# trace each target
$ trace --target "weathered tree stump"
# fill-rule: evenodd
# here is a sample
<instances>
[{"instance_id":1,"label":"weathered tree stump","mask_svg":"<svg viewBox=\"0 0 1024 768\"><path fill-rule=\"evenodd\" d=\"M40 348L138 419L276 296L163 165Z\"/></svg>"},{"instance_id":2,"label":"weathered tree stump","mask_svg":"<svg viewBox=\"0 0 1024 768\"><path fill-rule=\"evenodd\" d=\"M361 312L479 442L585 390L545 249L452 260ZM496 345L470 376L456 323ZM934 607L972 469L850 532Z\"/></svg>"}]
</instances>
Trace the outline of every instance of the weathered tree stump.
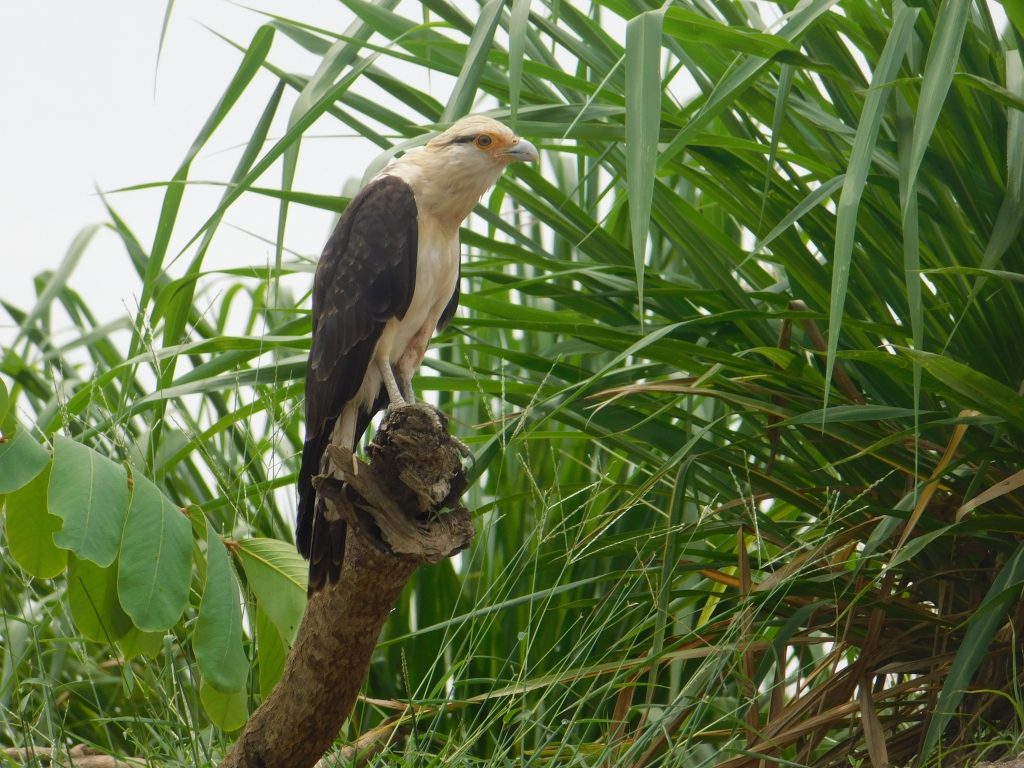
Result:
<instances>
[{"instance_id":1,"label":"weathered tree stump","mask_svg":"<svg viewBox=\"0 0 1024 768\"><path fill-rule=\"evenodd\" d=\"M327 447L335 472L317 479L317 494L337 508L349 525L341 579L312 594L280 682L250 719L222 763L222 768L301 768L314 765L333 742L352 709L363 682L383 623L416 567L449 557L468 547L474 532L470 514L458 501L467 484L461 463L469 452L446 431L446 418L430 405L417 404L389 413L369 448L370 464L354 459L350 451L333 445Z\"/></svg>"}]
</instances>

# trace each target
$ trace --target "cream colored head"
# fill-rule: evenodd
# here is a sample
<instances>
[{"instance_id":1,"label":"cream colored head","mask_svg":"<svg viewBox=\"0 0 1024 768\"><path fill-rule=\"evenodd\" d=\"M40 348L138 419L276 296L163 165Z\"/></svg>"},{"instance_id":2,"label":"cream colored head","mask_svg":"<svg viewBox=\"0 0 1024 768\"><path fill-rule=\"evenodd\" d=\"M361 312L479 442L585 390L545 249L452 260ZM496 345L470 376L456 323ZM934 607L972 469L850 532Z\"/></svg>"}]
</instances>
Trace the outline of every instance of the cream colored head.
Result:
<instances>
[{"instance_id":1,"label":"cream colored head","mask_svg":"<svg viewBox=\"0 0 1024 768\"><path fill-rule=\"evenodd\" d=\"M538 153L533 144L516 136L504 125L489 117L474 115L460 119L445 131L429 140L424 147L409 152L389 165L383 173L402 177L412 186L421 211L437 217L449 228L457 229L483 195L496 181L506 167L516 161L537 161Z\"/></svg>"}]
</instances>

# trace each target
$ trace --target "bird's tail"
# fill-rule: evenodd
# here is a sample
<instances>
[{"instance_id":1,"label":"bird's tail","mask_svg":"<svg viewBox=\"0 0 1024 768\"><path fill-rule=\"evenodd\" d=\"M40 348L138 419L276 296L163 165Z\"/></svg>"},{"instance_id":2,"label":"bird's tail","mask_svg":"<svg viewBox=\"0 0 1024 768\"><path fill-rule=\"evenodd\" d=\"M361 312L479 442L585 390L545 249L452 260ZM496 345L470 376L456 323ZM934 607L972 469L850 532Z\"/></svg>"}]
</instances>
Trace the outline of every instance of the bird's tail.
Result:
<instances>
[{"instance_id":1,"label":"bird's tail","mask_svg":"<svg viewBox=\"0 0 1024 768\"><path fill-rule=\"evenodd\" d=\"M298 482L298 507L296 533L296 541L297 549L303 557L309 559L312 551L312 536L316 496L311 479L320 472L321 459L329 441L320 436L304 442Z\"/></svg>"},{"instance_id":2,"label":"bird's tail","mask_svg":"<svg viewBox=\"0 0 1024 768\"><path fill-rule=\"evenodd\" d=\"M318 498L312 483L313 477L327 471L327 458L325 454L330 432L327 428L322 428L320 434L304 443L298 486L299 499L296 532L296 546L301 555L310 561L308 588L309 593L319 590L329 581L336 582L340 577L344 557L346 537L346 522L339 520L333 521L326 519L323 499ZM368 427L374 414L386 407L388 400L387 392L382 385L371 410L358 412L355 436L356 446Z\"/></svg>"},{"instance_id":3,"label":"bird's tail","mask_svg":"<svg viewBox=\"0 0 1024 768\"><path fill-rule=\"evenodd\" d=\"M323 587L327 581L333 582L339 580L344 555L346 528L344 521L331 521L325 516L324 501L318 498L312 484L312 478L325 470L321 463L327 461L325 450L329 440L317 437L304 444L299 480L299 500L296 533L296 544L299 552L310 561L309 570L308 591L312 593Z\"/></svg>"}]
</instances>

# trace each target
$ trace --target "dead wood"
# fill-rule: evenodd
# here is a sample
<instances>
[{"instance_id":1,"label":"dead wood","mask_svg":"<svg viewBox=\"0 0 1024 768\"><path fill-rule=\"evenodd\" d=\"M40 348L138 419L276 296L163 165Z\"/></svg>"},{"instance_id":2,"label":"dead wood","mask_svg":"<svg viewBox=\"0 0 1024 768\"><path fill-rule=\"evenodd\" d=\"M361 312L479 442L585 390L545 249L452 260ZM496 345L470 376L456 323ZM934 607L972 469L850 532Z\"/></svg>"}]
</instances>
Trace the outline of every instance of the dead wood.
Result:
<instances>
[{"instance_id":1,"label":"dead wood","mask_svg":"<svg viewBox=\"0 0 1024 768\"><path fill-rule=\"evenodd\" d=\"M354 472L351 452L331 445L328 449L336 472L317 480L317 493L341 514L349 525L341 579L312 594L280 682L250 719L222 763L222 768L313 767L335 740L362 686L381 628L410 576L420 564L436 562L467 547L474 532L469 512L457 502L467 485L461 464L467 450L447 433L443 415L428 405L412 405L389 414L370 447L370 464L358 461Z\"/></svg>"},{"instance_id":2,"label":"dead wood","mask_svg":"<svg viewBox=\"0 0 1024 768\"><path fill-rule=\"evenodd\" d=\"M89 746L80 744L74 746L70 749L33 746L2 749L0 753L16 764L46 766L53 768L141 768L147 765L146 761L135 758L120 759L101 753Z\"/></svg>"},{"instance_id":3,"label":"dead wood","mask_svg":"<svg viewBox=\"0 0 1024 768\"><path fill-rule=\"evenodd\" d=\"M364 733L352 743L346 745L336 752L324 756L321 760L317 762L315 768L338 768L342 766L346 768L362 768L375 756L384 750L398 739L404 737L409 732L410 728L399 720L392 720Z\"/></svg>"}]
</instances>

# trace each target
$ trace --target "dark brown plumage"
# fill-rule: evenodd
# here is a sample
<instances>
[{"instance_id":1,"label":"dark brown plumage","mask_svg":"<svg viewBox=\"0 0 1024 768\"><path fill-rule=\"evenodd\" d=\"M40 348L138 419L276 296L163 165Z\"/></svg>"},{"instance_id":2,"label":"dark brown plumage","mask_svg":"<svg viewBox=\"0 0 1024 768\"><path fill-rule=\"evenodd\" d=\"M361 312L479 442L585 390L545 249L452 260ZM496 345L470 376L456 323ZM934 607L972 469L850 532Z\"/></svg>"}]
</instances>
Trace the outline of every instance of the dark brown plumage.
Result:
<instances>
[{"instance_id":1,"label":"dark brown plumage","mask_svg":"<svg viewBox=\"0 0 1024 768\"><path fill-rule=\"evenodd\" d=\"M306 377L305 414L307 429L299 478L299 504L296 539L299 552L310 560L310 590L320 587L326 577L337 580L344 552L345 524L328 521L314 510L315 494L310 479L321 472L321 459L341 410L358 392L378 340L388 319L403 317L412 299L416 279L417 229L417 207L411 188L400 178L385 176L368 185L350 202L324 249L315 275L312 304L313 337ZM387 405L387 392L382 388L373 412L360 413L356 441L365 431L374 413Z\"/></svg>"}]
</instances>

